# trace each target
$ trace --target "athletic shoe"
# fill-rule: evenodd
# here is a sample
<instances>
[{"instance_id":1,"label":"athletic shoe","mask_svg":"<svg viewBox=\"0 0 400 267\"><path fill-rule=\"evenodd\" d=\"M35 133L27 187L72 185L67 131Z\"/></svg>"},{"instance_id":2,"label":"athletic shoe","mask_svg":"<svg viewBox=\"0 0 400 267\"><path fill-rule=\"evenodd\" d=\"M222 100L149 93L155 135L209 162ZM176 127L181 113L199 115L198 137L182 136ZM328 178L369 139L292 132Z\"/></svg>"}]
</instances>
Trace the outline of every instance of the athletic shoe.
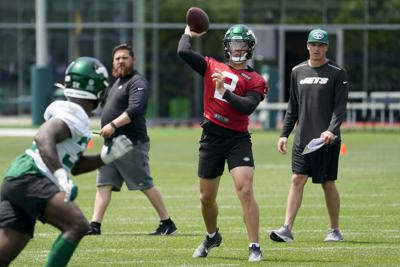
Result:
<instances>
[{"instance_id":1,"label":"athletic shoe","mask_svg":"<svg viewBox=\"0 0 400 267\"><path fill-rule=\"evenodd\" d=\"M280 229L271 231L270 235L270 239L277 242L292 242L294 239L292 234L287 225L283 225Z\"/></svg>"},{"instance_id":2,"label":"athletic shoe","mask_svg":"<svg viewBox=\"0 0 400 267\"><path fill-rule=\"evenodd\" d=\"M323 240L326 242L332 242L343 241L344 239L342 233L337 229L328 229L328 233L325 239Z\"/></svg>"},{"instance_id":3,"label":"athletic shoe","mask_svg":"<svg viewBox=\"0 0 400 267\"><path fill-rule=\"evenodd\" d=\"M262 260L262 253L260 248L253 244L250 248L249 246L249 256L248 261L251 262L257 262Z\"/></svg>"},{"instance_id":4,"label":"athletic shoe","mask_svg":"<svg viewBox=\"0 0 400 267\"><path fill-rule=\"evenodd\" d=\"M88 230L87 235L101 235L101 224L93 222L92 221L89 225L89 232Z\"/></svg>"},{"instance_id":5,"label":"athletic shoe","mask_svg":"<svg viewBox=\"0 0 400 267\"><path fill-rule=\"evenodd\" d=\"M207 257L208 254L211 249L215 247L219 247L222 241L222 237L219 232L219 231L218 227L215 236L211 238L210 238L207 234L205 239L198 247L194 252L192 256L194 258L203 257Z\"/></svg>"},{"instance_id":6,"label":"athletic shoe","mask_svg":"<svg viewBox=\"0 0 400 267\"><path fill-rule=\"evenodd\" d=\"M172 224L163 224L161 221L158 227L154 232L150 233L150 235L170 235L174 234L177 230L177 228L173 221Z\"/></svg>"}]
</instances>

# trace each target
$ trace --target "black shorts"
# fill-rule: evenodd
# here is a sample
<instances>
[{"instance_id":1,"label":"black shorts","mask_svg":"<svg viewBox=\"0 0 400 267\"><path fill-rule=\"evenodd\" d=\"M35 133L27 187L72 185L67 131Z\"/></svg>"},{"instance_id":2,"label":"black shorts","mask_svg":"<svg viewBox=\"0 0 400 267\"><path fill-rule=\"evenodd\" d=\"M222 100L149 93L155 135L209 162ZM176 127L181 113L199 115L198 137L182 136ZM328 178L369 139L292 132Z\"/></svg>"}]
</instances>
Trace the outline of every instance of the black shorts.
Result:
<instances>
[{"instance_id":1,"label":"black shorts","mask_svg":"<svg viewBox=\"0 0 400 267\"><path fill-rule=\"evenodd\" d=\"M5 177L1 189L0 216L0 227L6 228L10 228L19 232L33 236L36 219L44 222L44 213L48 200L53 196L60 191L54 183L46 177L30 175L27 175L16 178Z\"/></svg>"},{"instance_id":2,"label":"black shorts","mask_svg":"<svg viewBox=\"0 0 400 267\"><path fill-rule=\"evenodd\" d=\"M295 174L300 174L307 175L312 178L312 183L323 183L326 181L332 181L337 179L339 157L341 142L339 141L330 145L326 145L322 147L316 151L305 155L301 155L304 149L295 145L293 146L292 155L292 172Z\"/></svg>"},{"instance_id":3,"label":"black shorts","mask_svg":"<svg viewBox=\"0 0 400 267\"><path fill-rule=\"evenodd\" d=\"M251 138L249 133L240 133L229 136L222 136L203 130L200 142L199 155L198 176L207 179L214 179L223 174L225 164L225 160L227 162L229 171L234 168L240 166L249 166L254 167Z\"/></svg>"}]
</instances>

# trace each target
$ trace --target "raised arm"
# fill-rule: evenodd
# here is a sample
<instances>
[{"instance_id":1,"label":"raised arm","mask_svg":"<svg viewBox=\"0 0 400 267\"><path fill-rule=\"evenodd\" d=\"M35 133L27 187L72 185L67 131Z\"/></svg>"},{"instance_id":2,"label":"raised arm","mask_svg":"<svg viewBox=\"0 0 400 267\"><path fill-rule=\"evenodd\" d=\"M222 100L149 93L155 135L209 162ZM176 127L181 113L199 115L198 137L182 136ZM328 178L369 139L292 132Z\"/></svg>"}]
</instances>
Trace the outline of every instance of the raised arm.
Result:
<instances>
[{"instance_id":1,"label":"raised arm","mask_svg":"<svg viewBox=\"0 0 400 267\"><path fill-rule=\"evenodd\" d=\"M185 31L186 32L182 35L178 45L177 53L190 67L202 76L204 76L207 67L207 63L203 56L193 50L192 51L191 42L192 37L197 37L203 35L193 32L191 32L188 26L186 26Z\"/></svg>"}]
</instances>

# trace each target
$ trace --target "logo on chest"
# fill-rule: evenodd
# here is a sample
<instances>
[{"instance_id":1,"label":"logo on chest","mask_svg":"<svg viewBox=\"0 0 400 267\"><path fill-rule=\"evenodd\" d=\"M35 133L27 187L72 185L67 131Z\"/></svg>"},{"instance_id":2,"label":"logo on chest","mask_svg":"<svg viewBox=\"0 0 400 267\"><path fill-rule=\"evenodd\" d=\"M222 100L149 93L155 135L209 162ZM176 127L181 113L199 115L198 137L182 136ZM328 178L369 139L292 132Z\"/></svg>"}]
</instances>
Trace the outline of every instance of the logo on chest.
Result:
<instances>
[{"instance_id":1,"label":"logo on chest","mask_svg":"<svg viewBox=\"0 0 400 267\"><path fill-rule=\"evenodd\" d=\"M300 84L326 84L328 82L329 78L315 77L307 77L305 78L301 80L300 79Z\"/></svg>"},{"instance_id":2,"label":"logo on chest","mask_svg":"<svg viewBox=\"0 0 400 267\"><path fill-rule=\"evenodd\" d=\"M247 80L251 81L252 79L250 76L245 73L241 73L239 74Z\"/></svg>"}]
</instances>

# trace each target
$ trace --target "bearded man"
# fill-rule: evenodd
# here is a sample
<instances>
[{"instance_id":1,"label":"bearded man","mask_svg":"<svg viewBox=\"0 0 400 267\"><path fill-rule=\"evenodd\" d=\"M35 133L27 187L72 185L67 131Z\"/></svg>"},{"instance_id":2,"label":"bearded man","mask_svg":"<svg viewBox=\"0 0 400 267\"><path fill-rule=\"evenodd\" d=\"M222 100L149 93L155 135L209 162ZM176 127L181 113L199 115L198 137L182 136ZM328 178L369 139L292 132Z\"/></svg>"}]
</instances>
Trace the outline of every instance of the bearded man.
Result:
<instances>
[{"instance_id":1,"label":"bearded man","mask_svg":"<svg viewBox=\"0 0 400 267\"><path fill-rule=\"evenodd\" d=\"M122 185L124 182L129 190L139 190L146 195L158 214L160 221L158 228L150 234L157 235L169 235L174 233L178 230L170 217L165 206L160 190L154 185L149 166L149 150L150 146L149 139L147 132L145 115L149 96L149 91L148 84L144 77L135 69L135 60L134 53L130 45L124 44L120 44L114 48L112 53L113 59L113 64L112 75L117 79L107 92L105 103L102 111L101 120L102 127L100 134L107 144L112 137L121 135L125 135L132 141L134 149L123 157L99 169L97 177L97 189L93 215L88 234L95 235L101 235L101 224L106 210L110 202L112 191L120 191Z\"/></svg>"}]
</instances>

